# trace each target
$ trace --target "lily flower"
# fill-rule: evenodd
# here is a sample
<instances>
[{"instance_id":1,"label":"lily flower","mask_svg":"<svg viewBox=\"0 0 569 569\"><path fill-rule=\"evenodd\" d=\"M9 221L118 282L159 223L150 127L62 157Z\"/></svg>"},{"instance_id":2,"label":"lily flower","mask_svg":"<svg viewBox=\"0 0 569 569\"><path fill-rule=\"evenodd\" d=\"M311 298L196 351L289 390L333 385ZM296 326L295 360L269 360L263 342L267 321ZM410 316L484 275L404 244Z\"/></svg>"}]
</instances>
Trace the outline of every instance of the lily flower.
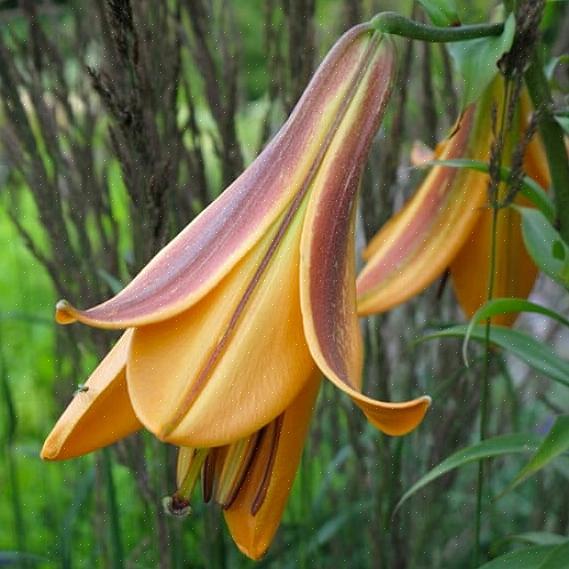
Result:
<instances>
[{"instance_id":1,"label":"lily flower","mask_svg":"<svg viewBox=\"0 0 569 569\"><path fill-rule=\"evenodd\" d=\"M78 456L111 443L143 427L163 441L195 450L181 452L181 469L188 489L197 472L214 473L215 497L225 504L228 523L241 548L255 558L263 553L276 529L299 459L320 375L324 375L352 399L375 427L390 435L404 435L420 424L431 400L427 397L396 403L376 401L361 392L362 342L356 311L354 244L355 205L360 174L392 89L395 55L390 40L365 23L347 32L326 57L285 125L246 171L147 265L120 294L97 306L83 311L64 301L57 303L56 320L63 325L78 321L99 328L127 330L70 404L43 445L42 458L54 460Z\"/></svg>"},{"instance_id":2,"label":"lily flower","mask_svg":"<svg viewBox=\"0 0 569 569\"><path fill-rule=\"evenodd\" d=\"M357 279L358 309L361 315L384 312L420 293L449 268L455 293L465 314L469 317L486 301L490 266L492 211L487 205L488 174L442 165L435 165L410 200L376 234L363 253L367 263ZM497 222L497 243L493 294L497 297L528 297L537 275L537 269L527 253L521 234L519 214L511 208L499 208ZM470 106L465 112L449 138L437 147L436 158L442 160L467 158L488 162L493 138L491 110L493 104L503 104L504 94L503 81L499 78L491 86L478 103ZM527 174L546 187L550 181L540 140L534 136L525 151L524 168ZM521 133L531 112L525 94L521 99L519 124ZM516 316L506 315L493 318L493 323L509 325Z\"/></svg>"}]
</instances>

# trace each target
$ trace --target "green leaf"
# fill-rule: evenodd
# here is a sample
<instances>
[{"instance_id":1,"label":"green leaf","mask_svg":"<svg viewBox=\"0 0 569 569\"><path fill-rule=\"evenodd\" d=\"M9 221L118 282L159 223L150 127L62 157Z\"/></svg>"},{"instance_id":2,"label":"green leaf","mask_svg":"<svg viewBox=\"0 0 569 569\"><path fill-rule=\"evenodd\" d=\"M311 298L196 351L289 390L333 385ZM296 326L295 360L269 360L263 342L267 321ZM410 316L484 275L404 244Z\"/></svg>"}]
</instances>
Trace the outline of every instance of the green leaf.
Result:
<instances>
[{"instance_id":1,"label":"green leaf","mask_svg":"<svg viewBox=\"0 0 569 569\"><path fill-rule=\"evenodd\" d=\"M546 466L553 460L569 449L569 415L563 415L557 417L553 426L548 434L539 447L535 454L525 467L521 469L517 476L514 479L500 495L501 497Z\"/></svg>"},{"instance_id":2,"label":"green leaf","mask_svg":"<svg viewBox=\"0 0 569 569\"><path fill-rule=\"evenodd\" d=\"M563 385L569 388L569 362L563 360L548 346L522 332L501 326L490 326L490 339L492 343L513 354L536 370ZM424 336L418 340L424 341L449 337L464 338L467 332L467 326L461 325L448 328ZM485 342L485 326L477 325L472 328L470 337L481 342Z\"/></svg>"},{"instance_id":3,"label":"green leaf","mask_svg":"<svg viewBox=\"0 0 569 569\"><path fill-rule=\"evenodd\" d=\"M514 433L516 434L501 435L462 449L454 453L440 463L421 478L408 490L404 494L395 507L393 514L397 512L401 505L419 490L431 482L452 470L473 462L492 457L513 453L532 452L539 444L539 438L533 434L528 434Z\"/></svg>"},{"instance_id":4,"label":"green leaf","mask_svg":"<svg viewBox=\"0 0 569 569\"><path fill-rule=\"evenodd\" d=\"M480 308L475 313L470 320L466 332L462 349L463 360L468 367L468 359L467 352L469 340L474 327L478 322L492 318L493 316L512 313L527 312L542 314L551 318L559 322L569 328L569 320L568 320L553 310L535 303L523 299L511 298L498 298L487 302Z\"/></svg>"},{"instance_id":5,"label":"green leaf","mask_svg":"<svg viewBox=\"0 0 569 569\"><path fill-rule=\"evenodd\" d=\"M530 208L514 206L522 217L522 233L525 245L530 255L538 267L551 278L569 290L569 248L558 232L540 211Z\"/></svg>"},{"instance_id":6,"label":"green leaf","mask_svg":"<svg viewBox=\"0 0 569 569\"><path fill-rule=\"evenodd\" d=\"M538 569L568 569L569 565L569 540L558 546L546 556L542 563L538 567Z\"/></svg>"},{"instance_id":7,"label":"green leaf","mask_svg":"<svg viewBox=\"0 0 569 569\"><path fill-rule=\"evenodd\" d=\"M511 541L516 541L526 543L532 545L558 545L567 541L567 536L549 532L523 532L525 533L511 535L499 540L501 544Z\"/></svg>"},{"instance_id":8,"label":"green leaf","mask_svg":"<svg viewBox=\"0 0 569 569\"><path fill-rule=\"evenodd\" d=\"M418 0L434 25L443 27L460 25L460 20L455 2L454 0Z\"/></svg>"},{"instance_id":9,"label":"green leaf","mask_svg":"<svg viewBox=\"0 0 569 569\"><path fill-rule=\"evenodd\" d=\"M503 555L479 567L479 569L540 569L541 564L546 560L548 555L555 549L555 546L538 546L534 547L515 551Z\"/></svg>"},{"instance_id":10,"label":"green leaf","mask_svg":"<svg viewBox=\"0 0 569 569\"><path fill-rule=\"evenodd\" d=\"M450 44L448 48L458 70L463 79L462 106L463 111L470 104L476 101L486 89L498 72L497 64L501 57L510 50L513 42L515 30L515 17L511 13L505 23L504 30L500 36L483 38Z\"/></svg>"},{"instance_id":11,"label":"green leaf","mask_svg":"<svg viewBox=\"0 0 569 569\"><path fill-rule=\"evenodd\" d=\"M528 176L523 176L521 183L520 193L531 201L545 216L551 222L555 221L556 213L554 203L544 190L535 180ZM449 159L445 160L434 160L423 163L420 167L427 167L437 165L442 165L450 167L470 169L485 173L489 173L489 167L488 163L471 159ZM500 172L500 181L507 182L511 175L511 169L506 167L501 167Z\"/></svg>"},{"instance_id":12,"label":"green leaf","mask_svg":"<svg viewBox=\"0 0 569 569\"><path fill-rule=\"evenodd\" d=\"M569 116L563 115L555 115L555 119L562 128L565 134L569 136Z\"/></svg>"}]
</instances>

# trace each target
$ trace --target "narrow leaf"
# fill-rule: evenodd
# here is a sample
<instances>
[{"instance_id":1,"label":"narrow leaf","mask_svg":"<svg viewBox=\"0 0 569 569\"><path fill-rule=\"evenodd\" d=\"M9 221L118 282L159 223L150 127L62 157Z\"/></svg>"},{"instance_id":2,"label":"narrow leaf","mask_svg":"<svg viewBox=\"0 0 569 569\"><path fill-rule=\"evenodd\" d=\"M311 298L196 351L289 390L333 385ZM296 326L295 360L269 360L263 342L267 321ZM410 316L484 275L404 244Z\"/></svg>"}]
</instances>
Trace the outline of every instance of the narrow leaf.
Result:
<instances>
[{"instance_id":1,"label":"narrow leaf","mask_svg":"<svg viewBox=\"0 0 569 569\"><path fill-rule=\"evenodd\" d=\"M555 546L539 546L515 551L514 551L501 556L481 566L479 569L539 569L542 563L555 548Z\"/></svg>"},{"instance_id":2,"label":"narrow leaf","mask_svg":"<svg viewBox=\"0 0 569 569\"><path fill-rule=\"evenodd\" d=\"M554 203L539 183L529 176L524 176L521 182L520 193L534 204L544 215L549 221L553 222L556 216ZM437 165L442 165L450 167L469 169L485 173L489 172L489 163L478 160L468 159L448 159L446 160L432 160L421 164L421 167L429 167ZM508 181L511 175L511 169L502 165L500 172L500 180L504 182Z\"/></svg>"},{"instance_id":3,"label":"narrow leaf","mask_svg":"<svg viewBox=\"0 0 569 569\"><path fill-rule=\"evenodd\" d=\"M526 532L509 536L507 536L499 541L498 543L503 544L512 541L541 546L548 545L546 546L554 545L558 545L568 540L567 536L549 532L541 532ZM495 547L491 548L495 550Z\"/></svg>"},{"instance_id":4,"label":"narrow leaf","mask_svg":"<svg viewBox=\"0 0 569 569\"><path fill-rule=\"evenodd\" d=\"M569 387L569 362L562 360L551 348L522 332L499 326L492 326L490 336L491 342L516 356L536 370L564 386ZM467 326L459 325L432 333L422 337L419 341L423 341L449 337L462 338L466 336ZM485 326L477 325L472 328L470 337L481 342L485 342Z\"/></svg>"},{"instance_id":5,"label":"narrow leaf","mask_svg":"<svg viewBox=\"0 0 569 569\"><path fill-rule=\"evenodd\" d=\"M569 321L561 315L553 310L523 299L511 298L498 298L485 303L472 317L468 325L463 344L462 353L465 364L468 368L468 357L467 352L469 340L475 325L479 322L489 319L494 316L498 315L523 312L529 312L541 314L549 317L559 322L569 328Z\"/></svg>"},{"instance_id":6,"label":"narrow leaf","mask_svg":"<svg viewBox=\"0 0 569 569\"><path fill-rule=\"evenodd\" d=\"M539 438L533 434L526 434L517 433L498 436L462 449L454 453L440 463L415 483L402 497L397 504L394 510L394 515L404 502L426 485L452 470L482 459L508 454L515 453L530 452L536 448L539 443Z\"/></svg>"},{"instance_id":7,"label":"narrow leaf","mask_svg":"<svg viewBox=\"0 0 569 569\"><path fill-rule=\"evenodd\" d=\"M455 0L418 0L434 25L443 27L460 25L460 20L456 6Z\"/></svg>"},{"instance_id":8,"label":"narrow leaf","mask_svg":"<svg viewBox=\"0 0 569 569\"><path fill-rule=\"evenodd\" d=\"M558 546L546 556L542 563L538 567L538 569L567 569L569 566L569 539L565 543Z\"/></svg>"},{"instance_id":9,"label":"narrow leaf","mask_svg":"<svg viewBox=\"0 0 569 569\"><path fill-rule=\"evenodd\" d=\"M511 13L506 21L502 35L495 37L489 37L473 40L453 43L448 48L458 70L463 79L462 110L478 99L492 80L498 73L497 63L504 54L509 51L512 45L515 31L515 17Z\"/></svg>"},{"instance_id":10,"label":"narrow leaf","mask_svg":"<svg viewBox=\"0 0 569 569\"><path fill-rule=\"evenodd\" d=\"M514 488L546 466L553 460L569 449L569 415L557 416L555 423L535 454L525 467L521 469L517 476L514 479L500 495L500 497L514 489Z\"/></svg>"},{"instance_id":11,"label":"narrow leaf","mask_svg":"<svg viewBox=\"0 0 569 569\"><path fill-rule=\"evenodd\" d=\"M523 207L516 207L522 217L522 230L524 242L529 253L536 264L544 273L569 290L569 248L557 231L548 220L540 211Z\"/></svg>"}]
</instances>

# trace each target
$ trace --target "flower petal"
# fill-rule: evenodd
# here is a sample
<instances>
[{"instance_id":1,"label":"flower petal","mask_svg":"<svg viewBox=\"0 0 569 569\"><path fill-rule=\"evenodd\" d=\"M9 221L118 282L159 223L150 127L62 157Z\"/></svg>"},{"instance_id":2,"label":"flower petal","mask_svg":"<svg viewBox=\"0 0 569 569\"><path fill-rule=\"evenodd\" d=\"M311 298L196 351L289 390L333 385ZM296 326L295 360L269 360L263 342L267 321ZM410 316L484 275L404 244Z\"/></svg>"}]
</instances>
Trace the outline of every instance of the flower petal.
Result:
<instances>
[{"instance_id":1,"label":"flower petal","mask_svg":"<svg viewBox=\"0 0 569 569\"><path fill-rule=\"evenodd\" d=\"M211 293L190 309L169 321L137 328L134 333L127 368L128 389L137 415L148 429L162 439L181 446L208 447L229 444L256 431L283 412L303 387L314 364L304 338L298 286L299 244L304 205L286 231L277 250L273 251L267 269L255 280L274 239L274 231L258 244Z\"/></svg>"},{"instance_id":2,"label":"flower petal","mask_svg":"<svg viewBox=\"0 0 569 569\"><path fill-rule=\"evenodd\" d=\"M383 47L377 51L356 94L354 103L329 150L314 183L304 224L301 248L301 300L305 334L313 357L321 371L334 383L351 397L375 426L390 434L402 434L411 430L421 421L430 400L425 398L405 403L384 403L368 398L359 392L362 358L361 336L356 311L354 241L355 203L360 174L372 139L382 114L391 89L394 57L391 45L384 39Z\"/></svg>"},{"instance_id":3,"label":"flower petal","mask_svg":"<svg viewBox=\"0 0 569 569\"><path fill-rule=\"evenodd\" d=\"M362 61L367 56L370 40L374 32L370 26L364 24L349 31L340 39L321 65L290 117L277 135L245 172L214 202L153 259L126 288L113 298L91 309L79 311L63 300L57 305L56 320L64 325L78 320L91 325L106 328L136 327L157 322L176 315L194 305L218 284L255 244L294 199L310 182L327 146L327 140L344 105Z\"/></svg>"},{"instance_id":4,"label":"flower petal","mask_svg":"<svg viewBox=\"0 0 569 569\"><path fill-rule=\"evenodd\" d=\"M302 311L309 345L316 360L315 351L324 352L344 374L356 380L361 376L361 336L355 310L354 264L354 231L355 205L360 176L372 140L382 116L392 88L395 58L393 46L388 38L383 37L360 81L351 106L334 139L314 181L302 234L300 275Z\"/></svg>"},{"instance_id":5,"label":"flower petal","mask_svg":"<svg viewBox=\"0 0 569 569\"><path fill-rule=\"evenodd\" d=\"M446 270L474 228L486 199L487 175L470 170L464 170L443 166L435 166L412 198L404 206L395 219L379 232L370 245L371 257L357 279L358 312L363 315L386 311L418 294ZM503 81L496 80L476 106L469 107L450 138L436 149L442 160L462 157L487 160L492 135L490 110L492 103L502 101Z\"/></svg>"},{"instance_id":6,"label":"flower petal","mask_svg":"<svg viewBox=\"0 0 569 569\"><path fill-rule=\"evenodd\" d=\"M41 453L41 458L49 460L61 460L79 456L108 445L138 430L142 427L133 410L127 393L125 369L128 350L133 330L127 330L113 348L90 376L83 389L78 392L62 415L46 440Z\"/></svg>"},{"instance_id":7,"label":"flower petal","mask_svg":"<svg viewBox=\"0 0 569 569\"><path fill-rule=\"evenodd\" d=\"M258 448L245 480L232 504L225 511L225 518L233 538L239 548L244 554L253 559L259 559L265 554L271 543L278 528L293 482L300 460L320 383L320 372L312 375L301 392L286 410L263 434Z\"/></svg>"}]
</instances>

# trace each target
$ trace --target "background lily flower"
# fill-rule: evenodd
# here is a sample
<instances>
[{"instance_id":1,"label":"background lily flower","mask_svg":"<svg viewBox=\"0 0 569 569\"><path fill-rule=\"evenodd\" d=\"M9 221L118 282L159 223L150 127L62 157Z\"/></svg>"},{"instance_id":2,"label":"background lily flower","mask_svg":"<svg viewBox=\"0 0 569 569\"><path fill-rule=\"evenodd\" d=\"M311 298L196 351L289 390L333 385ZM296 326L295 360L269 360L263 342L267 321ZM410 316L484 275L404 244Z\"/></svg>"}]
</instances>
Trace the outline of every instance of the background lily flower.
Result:
<instances>
[{"instance_id":1,"label":"background lily flower","mask_svg":"<svg viewBox=\"0 0 569 569\"><path fill-rule=\"evenodd\" d=\"M76 321L102 328L132 329L122 337L123 347L109 354L57 424L45 444L42 456L53 459L76 455L111 442L142 425L163 440L179 445L202 448L228 445L245 438L269 424L291 406L318 369L352 398L373 424L388 434L406 434L422 420L429 403L428 396L402 403L385 403L371 399L360 393L361 343L355 304L354 249L354 213L359 175L393 85L394 53L390 41L365 24L352 29L341 38L320 67L285 125L263 152L235 182L142 270L123 291L103 304L81 311L62 301L57 305L56 319L64 325ZM112 407L132 418L119 429L110 426L106 437L93 434L85 444L76 433L89 420L105 421L105 411Z\"/></svg>"},{"instance_id":2,"label":"background lily flower","mask_svg":"<svg viewBox=\"0 0 569 569\"><path fill-rule=\"evenodd\" d=\"M531 292L538 272L537 268L526 250L521 231L521 222L519 213L512 208L507 207L498 209L496 232L496 248L493 296L501 298L527 298ZM487 294L490 263L492 220L492 211L488 208L483 208L476 226L459 252L450 265L453 287L458 300L466 316L470 318L487 299ZM540 138L536 134L529 143L524 158L524 172L545 188L549 188L550 181L547 163ZM527 93L522 93L520 100L520 133L526 128L532 111ZM512 314L493 316L492 323L500 325L512 325L518 315ZM514 202L526 206L532 206L531 202L518 194ZM502 184L498 192L498 200L503 200L506 189Z\"/></svg>"},{"instance_id":3,"label":"background lily flower","mask_svg":"<svg viewBox=\"0 0 569 569\"><path fill-rule=\"evenodd\" d=\"M420 293L450 267L457 298L466 315L471 316L486 300L490 259L491 211L487 205L488 175L476 171L435 165L412 198L385 224L371 241L364 253L367 263L357 280L358 310L362 315L386 311ZM536 269L525 250L520 231L519 215L508 207L499 211L497 229L497 256L494 295L504 297L527 297L536 278ZM468 108L450 137L437 148L436 158L441 160L463 158L488 161L492 139L491 111L493 103L499 105L503 102L503 80L497 79L478 103ZM539 140L535 136L526 150L524 166L527 173L541 183L547 185L548 176ZM520 128L525 126L529 108L526 100L521 110ZM497 323L512 323L509 316Z\"/></svg>"}]
</instances>

